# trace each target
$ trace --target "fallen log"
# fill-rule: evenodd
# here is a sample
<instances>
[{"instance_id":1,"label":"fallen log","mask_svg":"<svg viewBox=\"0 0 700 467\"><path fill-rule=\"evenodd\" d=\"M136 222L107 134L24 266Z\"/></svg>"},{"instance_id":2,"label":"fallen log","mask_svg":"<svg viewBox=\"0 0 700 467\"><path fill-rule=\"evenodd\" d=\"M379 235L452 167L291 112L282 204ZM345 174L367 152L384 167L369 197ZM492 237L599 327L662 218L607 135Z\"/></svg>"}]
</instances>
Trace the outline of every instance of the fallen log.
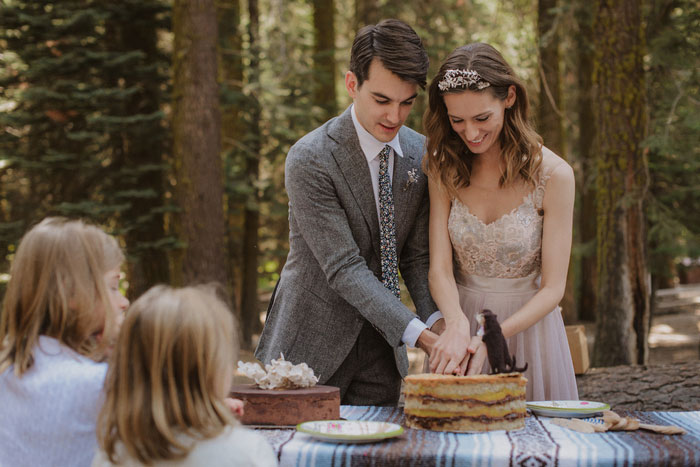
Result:
<instances>
[{"instance_id":1,"label":"fallen log","mask_svg":"<svg viewBox=\"0 0 700 467\"><path fill-rule=\"evenodd\" d=\"M613 410L666 411L700 411L700 360L656 365L638 365L591 368L585 374L576 376L580 400L604 401L609 404Z\"/></svg>"}]
</instances>

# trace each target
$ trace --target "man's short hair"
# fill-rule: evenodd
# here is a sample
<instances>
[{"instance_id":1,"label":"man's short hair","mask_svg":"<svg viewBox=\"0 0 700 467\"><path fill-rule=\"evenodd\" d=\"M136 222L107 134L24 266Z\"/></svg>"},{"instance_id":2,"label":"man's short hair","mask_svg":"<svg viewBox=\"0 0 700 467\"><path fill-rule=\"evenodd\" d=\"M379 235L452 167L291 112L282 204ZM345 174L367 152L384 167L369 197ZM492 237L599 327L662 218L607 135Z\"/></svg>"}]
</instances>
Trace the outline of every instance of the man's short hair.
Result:
<instances>
[{"instance_id":1,"label":"man's short hair","mask_svg":"<svg viewBox=\"0 0 700 467\"><path fill-rule=\"evenodd\" d=\"M429 59L421 40L417 34L408 24L396 19L386 19L375 25L367 25L358 32L354 40L351 51L350 70L356 75L359 87L368 77L370 64L375 57L379 59L385 68L399 76L402 80L415 83L424 89L426 85L426 79L429 63Z\"/></svg>"}]
</instances>

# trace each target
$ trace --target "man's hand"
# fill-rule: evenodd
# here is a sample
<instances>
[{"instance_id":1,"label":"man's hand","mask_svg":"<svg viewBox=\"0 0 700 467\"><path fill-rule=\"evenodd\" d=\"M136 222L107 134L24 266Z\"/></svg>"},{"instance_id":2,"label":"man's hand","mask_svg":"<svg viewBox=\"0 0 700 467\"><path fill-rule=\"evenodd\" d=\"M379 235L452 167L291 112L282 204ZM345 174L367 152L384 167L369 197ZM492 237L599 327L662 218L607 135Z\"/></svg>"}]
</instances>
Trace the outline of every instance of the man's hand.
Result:
<instances>
[{"instance_id":1,"label":"man's hand","mask_svg":"<svg viewBox=\"0 0 700 467\"><path fill-rule=\"evenodd\" d=\"M436 321L433 324L430 329L432 332L439 336L443 333L446 327L445 320L444 318L441 318Z\"/></svg>"},{"instance_id":2,"label":"man's hand","mask_svg":"<svg viewBox=\"0 0 700 467\"><path fill-rule=\"evenodd\" d=\"M467 349L470 342L468 322L465 327L456 325L449 328L439 337L433 348L433 351L430 356L430 371L434 373L443 374L455 374L462 375L459 364L464 363L466 367L465 357L469 356Z\"/></svg>"},{"instance_id":3,"label":"man's hand","mask_svg":"<svg viewBox=\"0 0 700 467\"><path fill-rule=\"evenodd\" d=\"M426 329L421 332L416 342L416 346L425 352L430 357L434 345L438 338L438 335L428 329Z\"/></svg>"}]
</instances>

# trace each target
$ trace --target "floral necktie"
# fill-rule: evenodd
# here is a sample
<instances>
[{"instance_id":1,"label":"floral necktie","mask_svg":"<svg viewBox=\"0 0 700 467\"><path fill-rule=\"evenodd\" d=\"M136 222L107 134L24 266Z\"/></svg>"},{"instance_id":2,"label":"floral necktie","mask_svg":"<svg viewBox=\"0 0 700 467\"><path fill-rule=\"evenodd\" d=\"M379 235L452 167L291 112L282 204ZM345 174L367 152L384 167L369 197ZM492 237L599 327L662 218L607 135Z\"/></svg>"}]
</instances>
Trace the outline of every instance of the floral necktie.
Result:
<instances>
[{"instance_id":1,"label":"floral necktie","mask_svg":"<svg viewBox=\"0 0 700 467\"><path fill-rule=\"evenodd\" d=\"M379 154L379 194L380 216L380 246L382 277L383 284L398 298L400 298L400 291L398 279L398 266L395 227L394 206L391 181L388 171L388 157L391 150L390 146L386 145Z\"/></svg>"}]
</instances>

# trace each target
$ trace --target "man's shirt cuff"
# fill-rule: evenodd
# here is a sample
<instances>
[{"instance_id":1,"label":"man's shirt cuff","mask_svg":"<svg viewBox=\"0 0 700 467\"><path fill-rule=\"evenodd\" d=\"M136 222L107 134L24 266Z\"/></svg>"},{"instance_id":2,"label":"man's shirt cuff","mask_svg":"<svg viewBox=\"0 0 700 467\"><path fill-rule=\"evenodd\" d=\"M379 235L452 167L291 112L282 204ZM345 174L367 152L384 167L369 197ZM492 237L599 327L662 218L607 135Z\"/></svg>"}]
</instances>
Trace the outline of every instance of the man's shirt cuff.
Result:
<instances>
[{"instance_id":1,"label":"man's shirt cuff","mask_svg":"<svg viewBox=\"0 0 700 467\"><path fill-rule=\"evenodd\" d=\"M414 317L409 323L406 329L403 334L402 338L402 342L411 347L415 347L417 339L423 331L429 327L419 319Z\"/></svg>"}]
</instances>

